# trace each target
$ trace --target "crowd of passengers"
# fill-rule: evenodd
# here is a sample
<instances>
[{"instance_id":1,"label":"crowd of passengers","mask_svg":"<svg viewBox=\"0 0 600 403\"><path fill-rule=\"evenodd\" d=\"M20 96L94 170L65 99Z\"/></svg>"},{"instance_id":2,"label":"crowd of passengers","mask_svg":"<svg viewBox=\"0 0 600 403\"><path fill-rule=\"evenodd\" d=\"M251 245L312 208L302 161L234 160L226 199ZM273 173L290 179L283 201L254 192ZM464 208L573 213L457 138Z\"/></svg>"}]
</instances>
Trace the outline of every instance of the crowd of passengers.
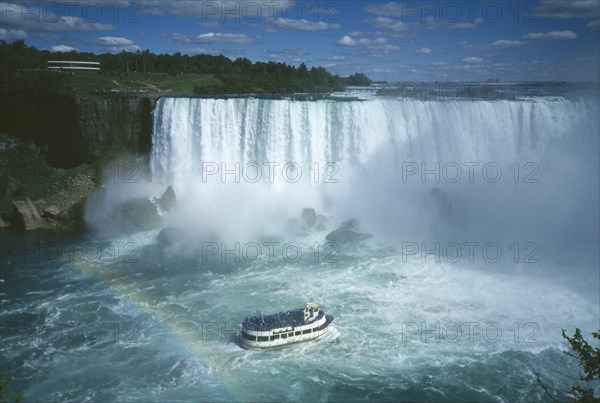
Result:
<instances>
[{"instance_id":1,"label":"crowd of passengers","mask_svg":"<svg viewBox=\"0 0 600 403\"><path fill-rule=\"evenodd\" d=\"M304 324L303 315L303 309L296 309L265 316L250 317L245 319L243 325L246 328L250 330L270 330L274 328L299 326ZM317 319L322 316L323 312L320 310Z\"/></svg>"}]
</instances>

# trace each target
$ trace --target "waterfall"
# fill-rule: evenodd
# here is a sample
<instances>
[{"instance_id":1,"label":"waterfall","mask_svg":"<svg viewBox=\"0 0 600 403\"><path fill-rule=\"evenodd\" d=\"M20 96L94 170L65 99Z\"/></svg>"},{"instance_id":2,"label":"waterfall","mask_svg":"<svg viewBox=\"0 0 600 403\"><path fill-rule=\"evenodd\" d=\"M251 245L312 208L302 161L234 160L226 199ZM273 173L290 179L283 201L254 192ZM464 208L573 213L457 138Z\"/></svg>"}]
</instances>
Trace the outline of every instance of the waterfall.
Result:
<instances>
[{"instance_id":1,"label":"waterfall","mask_svg":"<svg viewBox=\"0 0 600 403\"><path fill-rule=\"evenodd\" d=\"M392 148L398 161L490 161L518 159L524 155L541 155L547 146L573 136L582 137L598 135L593 123L597 120L597 104L582 101L576 102L559 99L515 102L507 101L454 101L430 102L376 99L361 102L272 100L247 98L238 99L162 98L157 104L154 116L152 159L153 178L176 182L200 172L202 162L234 163L295 162L299 163L322 162L348 162L354 165L368 164L381 149Z\"/></svg>"},{"instance_id":2,"label":"waterfall","mask_svg":"<svg viewBox=\"0 0 600 403\"><path fill-rule=\"evenodd\" d=\"M155 108L151 168L154 183L173 184L179 196L189 201L184 216L198 225L265 230L270 223L294 216L304 207L313 207L338 219L356 217L387 234L460 234L496 236L515 234L545 237L552 233L571 239L597 239L598 205L598 184L589 180L598 170L598 102L593 100L569 100L558 97L510 101L473 101L463 100L425 101L376 98L364 101L239 99L161 98ZM277 178L269 181L265 172L276 164L280 170L289 163L295 164L309 180L297 182ZM248 180L249 171L255 180L257 168L263 170L260 181ZM329 173L335 183L322 183ZM321 172L315 181L314 166Z\"/></svg>"}]
</instances>

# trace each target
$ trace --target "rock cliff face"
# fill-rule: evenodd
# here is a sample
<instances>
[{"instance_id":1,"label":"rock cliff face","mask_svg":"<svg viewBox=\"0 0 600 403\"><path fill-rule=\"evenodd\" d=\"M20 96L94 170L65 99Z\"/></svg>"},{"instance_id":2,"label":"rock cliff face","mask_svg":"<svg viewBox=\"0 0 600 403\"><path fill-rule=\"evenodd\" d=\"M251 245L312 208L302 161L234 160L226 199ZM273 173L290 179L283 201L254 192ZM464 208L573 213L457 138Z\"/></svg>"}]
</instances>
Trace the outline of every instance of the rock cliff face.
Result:
<instances>
[{"instance_id":1,"label":"rock cliff face","mask_svg":"<svg viewBox=\"0 0 600 403\"><path fill-rule=\"evenodd\" d=\"M86 158L97 157L107 150L122 150L145 153L150 151L151 145L152 119L152 112L156 99L152 98L117 96L86 96L75 98L77 128L82 141Z\"/></svg>"},{"instance_id":2,"label":"rock cliff face","mask_svg":"<svg viewBox=\"0 0 600 403\"><path fill-rule=\"evenodd\" d=\"M141 96L121 94L106 94L64 95L50 97L30 96L25 94L2 97L2 120L0 124L0 131L15 137L32 140L39 146L48 147L47 162L56 167L71 167L84 163L88 163L95 157L102 155L108 151L126 151L134 153L148 153L151 147L152 113L157 97L150 95Z\"/></svg>"}]
</instances>

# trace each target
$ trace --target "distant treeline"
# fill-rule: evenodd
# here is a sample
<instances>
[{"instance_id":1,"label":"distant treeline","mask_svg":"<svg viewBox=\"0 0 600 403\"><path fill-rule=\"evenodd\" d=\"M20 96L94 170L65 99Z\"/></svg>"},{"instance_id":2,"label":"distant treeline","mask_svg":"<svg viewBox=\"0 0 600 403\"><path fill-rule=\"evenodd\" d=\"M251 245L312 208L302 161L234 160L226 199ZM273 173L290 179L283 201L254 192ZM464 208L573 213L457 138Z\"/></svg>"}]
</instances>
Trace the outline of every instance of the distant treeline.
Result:
<instances>
[{"instance_id":1,"label":"distant treeline","mask_svg":"<svg viewBox=\"0 0 600 403\"><path fill-rule=\"evenodd\" d=\"M88 52L53 52L26 45L24 41L20 40L10 43L0 40L0 74L5 77L19 71L47 69L47 60L99 61L103 72L163 73L172 75L189 73L212 74L215 78L202 86L194 87L194 92L206 94L215 93L230 93L251 92L255 93L328 92L343 90L347 86L362 86L369 85L373 82L363 73L356 73L348 77L342 77L332 74L322 67L313 67L309 69L303 62L298 67L279 62L252 62L246 58L239 58L232 60L222 55L215 56L204 54L191 56L179 53L171 54L155 54L147 50L133 53L123 52L116 54L106 53L98 55Z\"/></svg>"}]
</instances>

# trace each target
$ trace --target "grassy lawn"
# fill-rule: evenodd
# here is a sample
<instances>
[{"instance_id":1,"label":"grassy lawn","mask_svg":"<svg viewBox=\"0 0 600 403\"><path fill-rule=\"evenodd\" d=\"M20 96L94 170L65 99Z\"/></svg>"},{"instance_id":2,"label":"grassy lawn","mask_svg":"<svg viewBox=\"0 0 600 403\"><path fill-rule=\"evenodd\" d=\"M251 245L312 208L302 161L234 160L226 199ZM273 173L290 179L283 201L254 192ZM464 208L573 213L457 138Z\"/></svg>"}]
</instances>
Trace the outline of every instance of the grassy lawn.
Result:
<instances>
[{"instance_id":1,"label":"grassy lawn","mask_svg":"<svg viewBox=\"0 0 600 403\"><path fill-rule=\"evenodd\" d=\"M114 72L101 72L83 71L69 74L67 80L67 84L73 88L77 92L103 92L107 91L130 92L144 92L159 93L163 92L178 93L192 93L194 86L208 85L215 82L211 74L181 74L171 75L164 73L136 73Z\"/></svg>"}]
</instances>

